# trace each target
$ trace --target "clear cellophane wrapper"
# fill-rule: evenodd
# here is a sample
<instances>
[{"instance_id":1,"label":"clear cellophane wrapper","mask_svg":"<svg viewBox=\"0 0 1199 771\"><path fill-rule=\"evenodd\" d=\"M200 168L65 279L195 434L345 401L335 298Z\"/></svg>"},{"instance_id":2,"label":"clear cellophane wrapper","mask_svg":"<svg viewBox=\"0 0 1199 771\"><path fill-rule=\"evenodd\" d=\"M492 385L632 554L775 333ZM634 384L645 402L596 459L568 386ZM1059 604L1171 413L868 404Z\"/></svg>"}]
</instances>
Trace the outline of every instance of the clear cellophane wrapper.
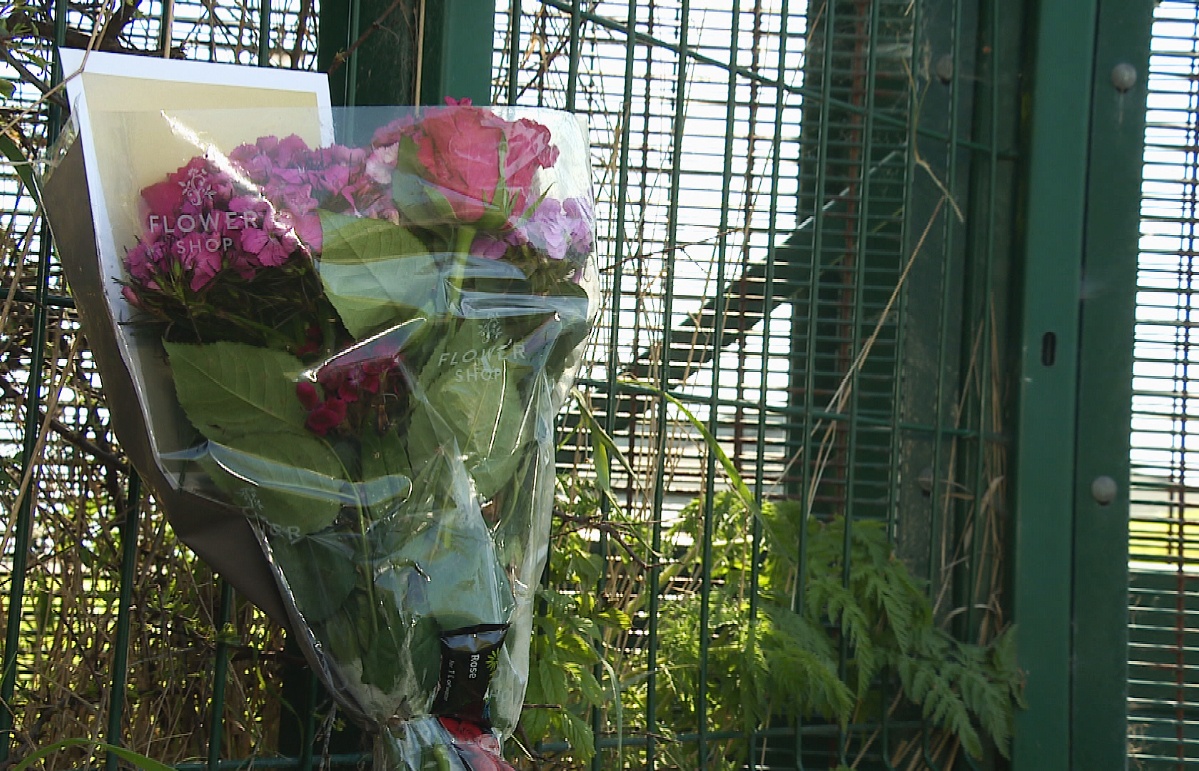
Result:
<instances>
[{"instance_id":1,"label":"clear cellophane wrapper","mask_svg":"<svg viewBox=\"0 0 1199 771\"><path fill-rule=\"evenodd\" d=\"M453 103L433 108L358 108L336 115L333 142L280 132L226 147L207 139L204 127L239 120L235 111L163 113L177 147L155 169L133 164L119 188L133 192L106 212L120 256L112 272L114 321L130 361L159 467L176 488L242 511L252 526L307 655L338 703L374 734L377 768L502 769L501 742L516 727L525 688L534 591L545 563L555 481L554 428L597 310L593 204L586 133L574 116L556 111L485 108Z\"/></svg>"}]
</instances>

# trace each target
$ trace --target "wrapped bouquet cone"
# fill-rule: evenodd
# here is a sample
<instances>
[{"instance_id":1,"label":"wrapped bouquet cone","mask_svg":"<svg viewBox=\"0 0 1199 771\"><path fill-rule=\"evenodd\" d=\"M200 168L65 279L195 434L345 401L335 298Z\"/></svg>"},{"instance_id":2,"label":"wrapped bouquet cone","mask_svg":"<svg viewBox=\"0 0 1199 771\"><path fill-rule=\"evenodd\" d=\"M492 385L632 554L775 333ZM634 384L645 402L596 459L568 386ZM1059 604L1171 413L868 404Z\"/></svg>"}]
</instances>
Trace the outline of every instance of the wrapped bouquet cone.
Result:
<instances>
[{"instance_id":1,"label":"wrapped bouquet cone","mask_svg":"<svg viewBox=\"0 0 1199 771\"><path fill-rule=\"evenodd\" d=\"M525 690L534 589L545 562L554 484L554 425L595 316L594 215L586 134L575 117L559 112L490 109L453 101L437 108L360 109L336 115L318 93L312 104L244 107L244 99L223 104L203 66L191 66L197 104L172 92L159 109L95 110L106 82L84 80L75 97L82 162L63 161L50 177L48 203L53 227L110 395L138 415L118 430L178 527L210 518L199 552L300 636L307 656L341 706L374 734L377 769L502 769L501 740L515 727ZM97 160L113 141L146 156L120 166ZM90 223L64 197L77 184L87 186ZM305 94L284 89L281 102Z\"/></svg>"}]
</instances>

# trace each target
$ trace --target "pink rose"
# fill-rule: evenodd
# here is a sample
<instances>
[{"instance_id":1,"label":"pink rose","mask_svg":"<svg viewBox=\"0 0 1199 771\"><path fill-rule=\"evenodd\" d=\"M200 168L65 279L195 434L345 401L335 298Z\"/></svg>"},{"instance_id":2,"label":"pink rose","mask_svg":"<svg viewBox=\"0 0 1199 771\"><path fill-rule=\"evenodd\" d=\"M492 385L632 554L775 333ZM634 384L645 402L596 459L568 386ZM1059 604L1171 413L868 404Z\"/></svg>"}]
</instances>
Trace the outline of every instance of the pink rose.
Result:
<instances>
[{"instance_id":1,"label":"pink rose","mask_svg":"<svg viewBox=\"0 0 1199 771\"><path fill-rule=\"evenodd\" d=\"M550 168L556 163L559 153L558 148L550 144L551 134L547 127L529 119L523 118L514 123L504 121L491 114L492 119L506 125L507 143L505 159L505 177L510 190L519 191L522 196L530 191L535 173L539 168Z\"/></svg>"},{"instance_id":2,"label":"pink rose","mask_svg":"<svg viewBox=\"0 0 1199 771\"><path fill-rule=\"evenodd\" d=\"M492 208L499 208L504 216L523 213L531 196L533 179L538 170L552 166L557 160L558 150L552 144L549 128L530 120L506 121L488 110L465 105L451 105L433 112L411 128L406 136L415 144L416 173L437 188L450 204L455 217L464 222L477 222Z\"/></svg>"}]
</instances>

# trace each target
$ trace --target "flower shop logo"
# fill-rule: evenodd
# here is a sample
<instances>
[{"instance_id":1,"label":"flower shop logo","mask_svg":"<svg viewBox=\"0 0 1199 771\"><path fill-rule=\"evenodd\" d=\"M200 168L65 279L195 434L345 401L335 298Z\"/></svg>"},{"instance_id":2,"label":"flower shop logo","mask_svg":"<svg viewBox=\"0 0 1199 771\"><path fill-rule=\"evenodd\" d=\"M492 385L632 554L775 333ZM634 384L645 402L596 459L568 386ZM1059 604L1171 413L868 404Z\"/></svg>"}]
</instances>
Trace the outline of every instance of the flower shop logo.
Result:
<instances>
[{"instance_id":1,"label":"flower shop logo","mask_svg":"<svg viewBox=\"0 0 1199 771\"><path fill-rule=\"evenodd\" d=\"M184 200L194 206L199 207L212 203L214 196L214 192L207 172L201 168L191 168L185 178L179 182Z\"/></svg>"},{"instance_id":2,"label":"flower shop logo","mask_svg":"<svg viewBox=\"0 0 1199 771\"><path fill-rule=\"evenodd\" d=\"M231 249L236 244L231 232L262 227L260 214L255 211L227 211L215 206L215 191L208 172L201 168L192 168L178 183L181 189L181 201L195 212L182 211L172 214L150 213L146 219L150 232L175 237L174 250L184 256L202 249L211 252ZM192 234L197 234L199 238L191 238Z\"/></svg>"},{"instance_id":3,"label":"flower shop logo","mask_svg":"<svg viewBox=\"0 0 1199 771\"><path fill-rule=\"evenodd\" d=\"M503 336L504 330L503 326L499 319L494 317L486 320L480 330L480 335L483 341L487 343L491 343L499 339ZM511 340L508 344L511 345Z\"/></svg>"},{"instance_id":4,"label":"flower shop logo","mask_svg":"<svg viewBox=\"0 0 1199 771\"><path fill-rule=\"evenodd\" d=\"M208 234L214 237L220 237L221 231L254 228L260 227L259 214L253 211L238 212L212 211L193 215L185 213L173 217L168 215L150 214L147 218L151 231L171 235L186 235L196 232Z\"/></svg>"},{"instance_id":5,"label":"flower shop logo","mask_svg":"<svg viewBox=\"0 0 1199 771\"><path fill-rule=\"evenodd\" d=\"M523 344L510 339L505 343L481 349L468 349L464 351L447 351L440 354L438 361L439 367L454 368L454 379L458 382L474 382L500 380L504 373L503 363L523 361L526 356Z\"/></svg>"},{"instance_id":6,"label":"flower shop logo","mask_svg":"<svg viewBox=\"0 0 1199 771\"><path fill-rule=\"evenodd\" d=\"M285 538L291 543L297 543L303 534L297 526L281 526L271 521L264 516L265 507L254 488L245 487L237 491L237 496L240 500L243 510L266 528L272 535Z\"/></svg>"}]
</instances>

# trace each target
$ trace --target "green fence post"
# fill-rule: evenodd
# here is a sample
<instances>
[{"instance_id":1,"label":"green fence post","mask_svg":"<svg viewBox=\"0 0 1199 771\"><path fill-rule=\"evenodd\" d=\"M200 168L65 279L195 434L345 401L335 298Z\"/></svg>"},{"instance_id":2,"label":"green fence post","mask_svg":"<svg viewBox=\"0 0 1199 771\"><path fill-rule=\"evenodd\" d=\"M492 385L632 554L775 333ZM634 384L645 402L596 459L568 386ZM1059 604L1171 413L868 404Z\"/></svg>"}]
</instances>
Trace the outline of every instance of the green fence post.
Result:
<instances>
[{"instance_id":1,"label":"green fence post","mask_svg":"<svg viewBox=\"0 0 1199 771\"><path fill-rule=\"evenodd\" d=\"M53 258L50 232L44 221L41 226L34 299L30 365L26 391L27 395L20 468L24 479L28 480L28 487L17 503L16 510L10 513L14 533L10 582L7 599L7 615L3 651L0 657L0 765L8 762L12 748L16 718L12 708L18 678L25 585L38 467L37 447L42 418L42 396L44 360L46 345L47 309L50 297L50 269ZM55 2L49 5L53 23L55 45L60 46L65 37L67 8L65 2ZM48 110L47 140L56 139L62 120L62 112L56 104L50 103ZM61 78L56 55L51 57L54 77Z\"/></svg>"},{"instance_id":2,"label":"green fence post","mask_svg":"<svg viewBox=\"0 0 1199 771\"><path fill-rule=\"evenodd\" d=\"M1017 350L1018 378L1014 449L1012 603L1021 663L1026 672L1027 709L1018 714L1013 749L1013 767L1022 771L1070 768L1070 735L1073 491L1078 373L1079 307L1088 161L1087 146L1098 0L1042 0L1033 7L1025 110L1024 227L1020 269Z\"/></svg>"},{"instance_id":3,"label":"green fence post","mask_svg":"<svg viewBox=\"0 0 1199 771\"><path fill-rule=\"evenodd\" d=\"M496 11L495 0L430 0L426 3L403 2L399 0L337 0L321 5L318 69L329 72L334 103L348 105L438 104L446 96L467 97L479 105L490 104L492 55Z\"/></svg>"},{"instance_id":4,"label":"green fence post","mask_svg":"<svg viewBox=\"0 0 1199 771\"><path fill-rule=\"evenodd\" d=\"M422 4L398 0L335 0L321 4L318 46L318 69L329 73L331 95L335 105L398 105L413 104L417 97L416 85L421 59L419 52Z\"/></svg>"},{"instance_id":5,"label":"green fence post","mask_svg":"<svg viewBox=\"0 0 1199 771\"><path fill-rule=\"evenodd\" d=\"M420 104L438 104L447 96L471 99L475 105L490 105L492 63L496 10L495 0L431 0L427 4L420 69L419 100Z\"/></svg>"},{"instance_id":6,"label":"green fence post","mask_svg":"<svg viewBox=\"0 0 1199 771\"><path fill-rule=\"evenodd\" d=\"M1077 468L1075 477L1073 759L1072 768L1089 771L1127 768L1128 640L1128 551L1129 471L1134 327L1140 221L1140 198L1149 53L1153 4L1101 0L1095 62L1084 262L1086 291L1083 297L1078 396Z\"/></svg>"}]
</instances>

